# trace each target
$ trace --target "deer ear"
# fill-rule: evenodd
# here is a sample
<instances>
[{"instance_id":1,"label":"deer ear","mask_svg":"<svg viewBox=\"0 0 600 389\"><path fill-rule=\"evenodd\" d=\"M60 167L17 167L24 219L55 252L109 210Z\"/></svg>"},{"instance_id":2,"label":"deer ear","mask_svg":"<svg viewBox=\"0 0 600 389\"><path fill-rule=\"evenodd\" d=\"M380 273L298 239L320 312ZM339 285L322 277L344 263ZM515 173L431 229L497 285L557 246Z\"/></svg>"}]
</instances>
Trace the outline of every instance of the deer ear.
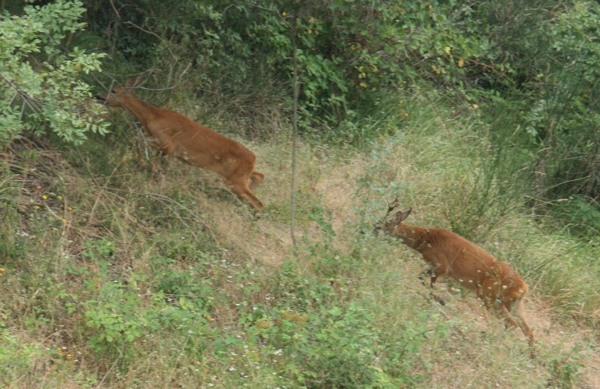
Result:
<instances>
[{"instance_id":1,"label":"deer ear","mask_svg":"<svg viewBox=\"0 0 600 389\"><path fill-rule=\"evenodd\" d=\"M143 77L141 76L136 77L132 76L131 76L129 77L128 77L125 84L125 88L133 88L139 86L143 80Z\"/></svg>"},{"instance_id":2,"label":"deer ear","mask_svg":"<svg viewBox=\"0 0 600 389\"><path fill-rule=\"evenodd\" d=\"M396 223L400 223L406 219L409 215L411 212L412 208L410 208L407 210L398 212L395 214L394 215L394 220Z\"/></svg>"}]
</instances>

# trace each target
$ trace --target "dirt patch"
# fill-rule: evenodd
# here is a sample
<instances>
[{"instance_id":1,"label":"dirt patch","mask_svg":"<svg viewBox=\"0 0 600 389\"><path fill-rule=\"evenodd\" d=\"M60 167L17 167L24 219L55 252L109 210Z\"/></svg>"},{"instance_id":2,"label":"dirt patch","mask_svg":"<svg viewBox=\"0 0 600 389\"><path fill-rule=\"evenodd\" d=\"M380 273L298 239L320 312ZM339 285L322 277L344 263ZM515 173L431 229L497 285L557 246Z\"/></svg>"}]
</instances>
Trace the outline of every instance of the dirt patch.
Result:
<instances>
[{"instance_id":1,"label":"dirt patch","mask_svg":"<svg viewBox=\"0 0 600 389\"><path fill-rule=\"evenodd\" d=\"M343 230L348 222L355 218L355 214L352 208L355 204L355 195L357 191L356 184L357 180L364 170L364 161L356 159L345 164L333 166L327 170L328 174L322 176L316 184L316 190L321 194L325 208L332 213L332 224L334 231L338 232Z\"/></svg>"}]
</instances>

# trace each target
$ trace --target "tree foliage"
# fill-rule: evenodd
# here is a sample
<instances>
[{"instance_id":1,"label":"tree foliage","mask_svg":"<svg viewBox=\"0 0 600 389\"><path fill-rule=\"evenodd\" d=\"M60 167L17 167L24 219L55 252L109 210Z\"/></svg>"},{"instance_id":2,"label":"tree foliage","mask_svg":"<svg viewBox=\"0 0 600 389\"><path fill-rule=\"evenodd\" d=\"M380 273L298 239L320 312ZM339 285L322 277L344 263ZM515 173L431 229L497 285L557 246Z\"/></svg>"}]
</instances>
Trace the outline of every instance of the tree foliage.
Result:
<instances>
[{"instance_id":1,"label":"tree foliage","mask_svg":"<svg viewBox=\"0 0 600 389\"><path fill-rule=\"evenodd\" d=\"M57 0L56 2L43 6L25 6L22 16L11 16L7 14L0 16L0 82L3 86L0 91L0 144L6 144L28 131L39 135L49 129L65 140L77 143L85 139L86 132L91 131L104 133L107 125L96 117L97 109L91 101L90 86L80 79L80 75L99 70L103 54L93 53L89 54L82 48L75 47L69 49L69 40L73 34L86 27L80 20L85 10L81 1Z\"/></svg>"},{"instance_id":2,"label":"tree foliage","mask_svg":"<svg viewBox=\"0 0 600 389\"><path fill-rule=\"evenodd\" d=\"M596 161L600 155L599 140L600 117L598 113L600 100L598 71L600 64L600 7L596 1L575 1L571 2L553 1L518 2L507 0L488 1L479 9L479 16L488 20L491 39L500 61L509 65L511 70L510 77L495 80L487 86L491 103L489 114L500 120L496 127L501 142L506 142L508 135L517 147L530 151L533 157L531 163L537 171L537 196L552 200L562 200L575 195L582 196L592 205L600 193L600 172Z\"/></svg>"},{"instance_id":3,"label":"tree foliage","mask_svg":"<svg viewBox=\"0 0 600 389\"><path fill-rule=\"evenodd\" d=\"M343 1L248 0L239 2L186 0L166 9L161 2L149 0L127 1L114 0L115 8L111 9L96 2L90 8L90 23L118 53L115 58L126 57L147 67L172 67L174 62L185 61L193 66L190 76L196 76L203 90L218 86L220 92L236 95L259 92L270 93L261 86L275 82L280 89L291 82L294 70L293 49L297 48L298 70L301 82L300 104L303 111L305 129L315 125L337 127L346 120L356 118L355 112L368 114L374 110L373 103L375 94L388 94L389 89L410 88L422 78L444 86L463 78L468 60L484 56L489 45L485 36L478 31L479 21L469 17L473 10L459 1L403 2L392 0L374 2L365 0Z\"/></svg>"}]
</instances>

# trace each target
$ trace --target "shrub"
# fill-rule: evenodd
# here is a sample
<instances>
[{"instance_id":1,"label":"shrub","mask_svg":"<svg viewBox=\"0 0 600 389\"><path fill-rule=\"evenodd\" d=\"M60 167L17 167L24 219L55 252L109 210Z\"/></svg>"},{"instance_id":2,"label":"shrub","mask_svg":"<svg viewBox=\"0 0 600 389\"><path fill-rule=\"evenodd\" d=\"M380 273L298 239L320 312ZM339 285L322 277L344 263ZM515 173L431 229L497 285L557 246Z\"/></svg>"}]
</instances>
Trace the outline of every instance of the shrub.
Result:
<instances>
[{"instance_id":1,"label":"shrub","mask_svg":"<svg viewBox=\"0 0 600 389\"><path fill-rule=\"evenodd\" d=\"M48 128L65 140L80 144L86 137L86 131L105 133L108 124L98 118L100 106L91 101L90 86L79 79L80 75L99 70L102 54L87 54L83 49L76 47L69 50L69 43L73 35L85 27L85 23L79 22L85 10L81 1L59 0L44 6L25 6L23 16L0 15L0 82L3 86L0 90L0 146L8 143L25 133L43 134Z\"/></svg>"}]
</instances>

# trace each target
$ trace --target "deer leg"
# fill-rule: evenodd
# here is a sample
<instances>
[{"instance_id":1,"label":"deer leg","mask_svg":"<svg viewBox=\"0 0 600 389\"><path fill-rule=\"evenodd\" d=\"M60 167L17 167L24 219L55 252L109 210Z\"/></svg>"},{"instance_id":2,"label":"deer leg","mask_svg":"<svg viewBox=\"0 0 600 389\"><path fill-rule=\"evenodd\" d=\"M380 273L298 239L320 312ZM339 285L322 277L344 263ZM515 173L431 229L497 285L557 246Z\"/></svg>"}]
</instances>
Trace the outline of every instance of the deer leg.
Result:
<instances>
[{"instance_id":1,"label":"deer leg","mask_svg":"<svg viewBox=\"0 0 600 389\"><path fill-rule=\"evenodd\" d=\"M491 312L497 316L499 308L498 305L498 293L497 286L493 283L484 281L481 286L478 287L477 294L478 298L482 301L486 309ZM512 303L507 301L508 307L509 311ZM504 301L501 302L504 303Z\"/></svg>"},{"instance_id":2,"label":"deer leg","mask_svg":"<svg viewBox=\"0 0 600 389\"><path fill-rule=\"evenodd\" d=\"M151 163L150 167L152 175L153 174L155 174L158 170L159 166L164 162L164 158L168 155L165 152L159 149L157 153L157 155Z\"/></svg>"},{"instance_id":3,"label":"deer leg","mask_svg":"<svg viewBox=\"0 0 600 389\"><path fill-rule=\"evenodd\" d=\"M524 311L523 300L518 300L516 308L514 314L513 320L518 326L529 340L529 344L532 348L534 344L534 336L533 332L527 323L525 319ZM504 308L508 312L503 304L501 308Z\"/></svg>"},{"instance_id":4,"label":"deer leg","mask_svg":"<svg viewBox=\"0 0 600 389\"><path fill-rule=\"evenodd\" d=\"M246 164L239 162L241 163L232 164L226 167L225 169L218 171L222 176L225 183L237 197L251 205L257 213L261 212L264 206L262 202L257 198L249 187L250 180L255 177L259 177L263 174L259 173L256 175L253 174L253 165Z\"/></svg>"},{"instance_id":5,"label":"deer leg","mask_svg":"<svg viewBox=\"0 0 600 389\"><path fill-rule=\"evenodd\" d=\"M257 212L261 212L264 206L262 202L254 195L248 186L245 182L233 182L229 180L226 180L226 183L237 197L246 202L250 204Z\"/></svg>"},{"instance_id":6,"label":"deer leg","mask_svg":"<svg viewBox=\"0 0 600 389\"><path fill-rule=\"evenodd\" d=\"M247 202L248 202L255 208L257 212L261 212L264 207L263 203L256 197L248 187L246 187L244 193L245 198Z\"/></svg>"},{"instance_id":7,"label":"deer leg","mask_svg":"<svg viewBox=\"0 0 600 389\"><path fill-rule=\"evenodd\" d=\"M157 173L159 165L163 163L165 157L173 153L175 147L169 137L164 134L159 132L155 135L151 135L149 138L145 138L145 148L150 147L157 150L157 155L153 159L150 164L150 170L152 174Z\"/></svg>"},{"instance_id":8,"label":"deer leg","mask_svg":"<svg viewBox=\"0 0 600 389\"><path fill-rule=\"evenodd\" d=\"M252 191L261 183L264 178L264 174L259 172L254 171L250 177L249 188Z\"/></svg>"},{"instance_id":9,"label":"deer leg","mask_svg":"<svg viewBox=\"0 0 600 389\"><path fill-rule=\"evenodd\" d=\"M445 269L439 266L435 266L437 267L432 267L424 271L419 275L419 278L425 287L429 286L430 288L434 288L434 286L439 276L445 273ZM429 285L427 285L426 280L429 279Z\"/></svg>"},{"instance_id":10,"label":"deer leg","mask_svg":"<svg viewBox=\"0 0 600 389\"><path fill-rule=\"evenodd\" d=\"M500 312L501 312L505 319L505 324L507 329L510 326L515 327L519 327L519 324L515 318L511 313L511 305L513 304L507 303L509 304L502 303L499 308Z\"/></svg>"},{"instance_id":11,"label":"deer leg","mask_svg":"<svg viewBox=\"0 0 600 389\"><path fill-rule=\"evenodd\" d=\"M419 274L419 279L425 287L433 288L434 287L434 283L433 279L435 275L432 268L429 268ZM429 284L428 285L427 280L429 280Z\"/></svg>"},{"instance_id":12,"label":"deer leg","mask_svg":"<svg viewBox=\"0 0 600 389\"><path fill-rule=\"evenodd\" d=\"M438 270L440 268L430 268L420 273L419 278L425 287L429 289L430 295L432 299L436 301L442 305L446 305L446 302L442 299L433 292L435 281L436 283L437 279L442 272ZM430 280L428 286L426 280L428 279Z\"/></svg>"},{"instance_id":13,"label":"deer leg","mask_svg":"<svg viewBox=\"0 0 600 389\"><path fill-rule=\"evenodd\" d=\"M500 305L500 310L506 319L511 324L515 327L519 327L527 338L529 339L529 345L533 347L534 341L534 336L532 331L526 322L524 318L522 306L522 302L519 301L514 317L507 308L505 304Z\"/></svg>"}]
</instances>

